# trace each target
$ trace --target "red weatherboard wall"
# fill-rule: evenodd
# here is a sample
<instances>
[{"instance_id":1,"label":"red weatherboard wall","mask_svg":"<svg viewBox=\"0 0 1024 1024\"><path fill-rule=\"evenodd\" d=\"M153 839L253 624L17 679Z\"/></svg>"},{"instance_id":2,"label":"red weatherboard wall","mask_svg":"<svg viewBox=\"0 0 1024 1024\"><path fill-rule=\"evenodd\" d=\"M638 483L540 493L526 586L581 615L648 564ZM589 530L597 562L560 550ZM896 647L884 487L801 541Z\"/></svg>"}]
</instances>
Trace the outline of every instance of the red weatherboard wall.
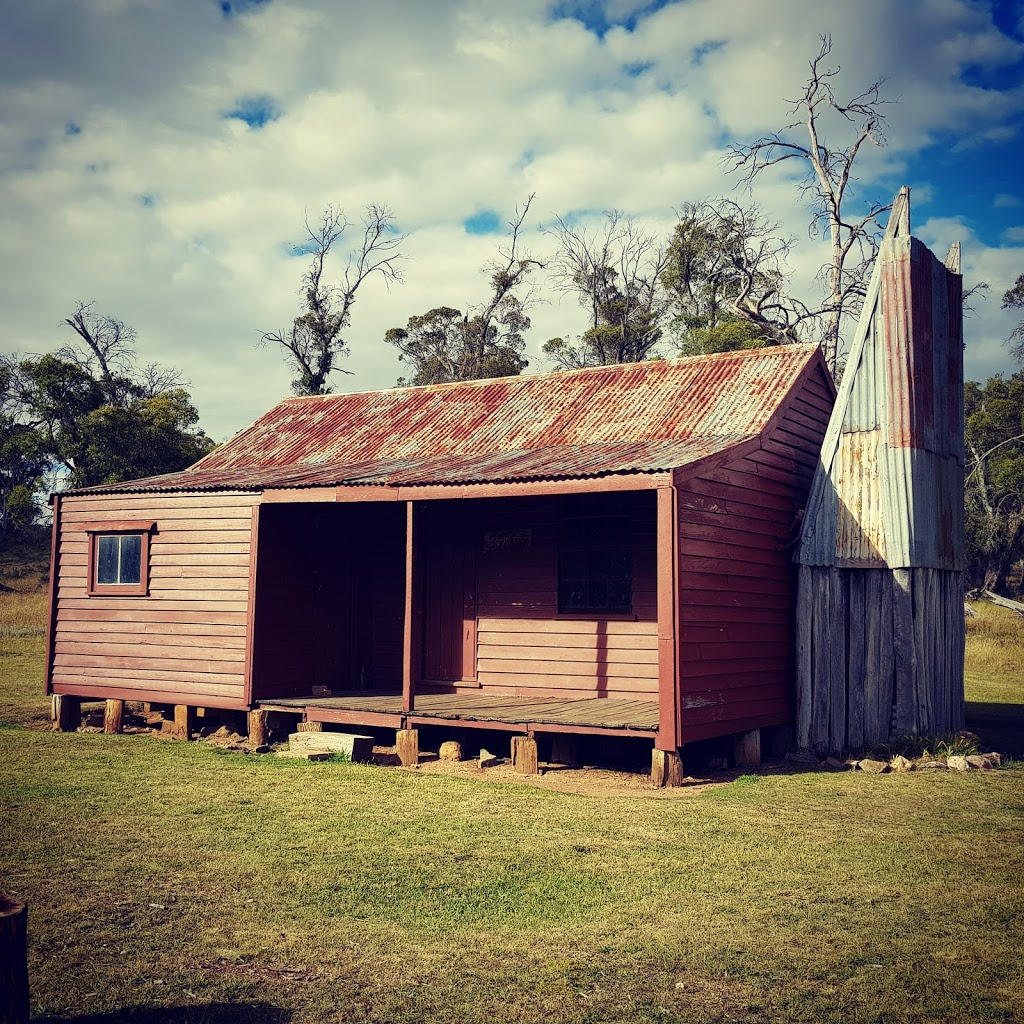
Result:
<instances>
[{"instance_id":1,"label":"red weatherboard wall","mask_svg":"<svg viewBox=\"0 0 1024 1024\"><path fill-rule=\"evenodd\" d=\"M58 527L60 545L55 567L55 628L49 684L52 692L76 694L93 699L108 697L223 707L244 707L246 634L251 526L256 499L253 494L194 494L74 495L61 499ZM147 521L157 524L149 541L149 596L89 596L88 589L88 525L108 520Z\"/></svg>"},{"instance_id":2,"label":"red weatherboard wall","mask_svg":"<svg viewBox=\"0 0 1024 1024\"><path fill-rule=\"evenodd\" d=\"M799 530L798 513L804 508L835 395L821 367L786 405L786 414L763 441L761 450L686 481L679 489L680 690L683 743L791 721L794 716L796 573L792 560L793 544Z\"/></svg>"},{"instance_id":3,"label":"red weatherboard wall","mask_svg":"<svg viewBox=\"0 0 1024 1024\"><path fill-rule=\"evenodd\" d=\"M465 531L466 543L477 545L478 586L477 607L477 679L483 692L572 698L599 695L614 697L654 697L657 693L657 623L655 580L655 511L653 492L629 492L621 494L485 501L470 504L477 517L476 527ZM558 616L558 539L561 516L627 515L630 520L633 573L633 616ZM529 530L527 547L489 548L484 539L488 533Z\"/></svg>"}]
</instances>

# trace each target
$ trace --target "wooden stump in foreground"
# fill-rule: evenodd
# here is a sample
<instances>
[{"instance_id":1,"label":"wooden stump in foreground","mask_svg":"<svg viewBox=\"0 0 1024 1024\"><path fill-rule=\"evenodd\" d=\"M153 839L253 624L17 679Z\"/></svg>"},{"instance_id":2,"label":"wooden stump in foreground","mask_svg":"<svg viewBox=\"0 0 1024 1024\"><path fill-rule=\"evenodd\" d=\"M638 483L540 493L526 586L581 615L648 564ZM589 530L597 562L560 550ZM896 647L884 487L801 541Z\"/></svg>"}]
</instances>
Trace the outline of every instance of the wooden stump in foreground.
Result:
<instances>
[{"instance_id":1,"label":"wooden stump in foreground","mask_svg":"<svg viewBox=\"0 0 1024 1024\"><path fill-rule=\"evenodd\" d=\"M533 737L525 736L512 736L511 743L512 764L515 771L520 774L538 774L538 750L536 741Z\"/></svg>"},{"instance_id":2,"label":"wooden stump in foreground","mask_svg":"<svg viewBox=\"0 0 1024 1024\"><path fill-rule=\"evenodd\" d=\"M105 703L104 724L104 732L110 734L119 734L123 732L124 700L116 699L107 699Z\"/></svg>"},{"instance_id":3,"label":"wooden stump in foreground","mask_svg":"<svg viewBox=\"0 0 1024 1024\"><path fill-rule=\"evenodd\" d=\"M0 895L0 1024L27 1024L29 1017L29 983L27 961L27 904Z\"/></svg>"},{"instance_id":4,"label":"wooden stump in foreground","mask_svg":"<svg viewBox=\"0 0 1024 1024\"><path fill-rule=\"evenodd\" d=\"M402 765L407 766L417 765L419 761L418 730L414 729L396 731L396 752Z\"/></svg>"}]
</instances>

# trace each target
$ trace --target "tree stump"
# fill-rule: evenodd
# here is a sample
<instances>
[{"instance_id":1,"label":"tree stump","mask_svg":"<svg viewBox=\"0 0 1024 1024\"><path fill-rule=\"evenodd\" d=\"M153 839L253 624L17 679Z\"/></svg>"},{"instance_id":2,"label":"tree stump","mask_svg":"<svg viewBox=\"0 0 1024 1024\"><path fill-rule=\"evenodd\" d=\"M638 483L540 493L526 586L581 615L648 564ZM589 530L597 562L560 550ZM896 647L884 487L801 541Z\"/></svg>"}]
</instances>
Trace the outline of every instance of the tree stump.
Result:
<instances>
[{"instance_id":1,"label":"tree stump","mask_svg":"<svg viewBox=\"0 0 1024 1024\"><path fill-rule=\"evenodd\" d=\"M296 729L297 732L315 732L319 733L324 731L324 723L317 721L302 721L297 724Z\"/></svg>"},{"instance_id":2,"label":"tree stump","mask_svg":"<svg viewBox=\"0 0 1024 1024\"><path fill-rule=\"evenodd\" d=\"M400 762L404 766L410 766L417 765L419 761L418 736L418 729L407 729L396 731L396 752Z\"/></svg>"},{"instance_id":3,"label":"tree stump","mask_svg":"<svg viewBox=\"0 0 1024 1024\"><path fill-rule=\"evenodd\" d=\"M681 758L677 752L654 749L652 755L651 782L657 788L683 786L685 777Z\"/></svg>"},{"instance_id":4,"label":"tree stump","mask_svg":"<svg viewBox=\"0 0 1024 1024\"><path fill-rule=\"evenodd\" d=\"M105 703L104 722L104 732L108 734L121 734L123 731L124 701L119 699L107 699Z\"/></svg>"},{"instance_id":5,"label":"tree stump","mask_svg":"<svg viewBox=\"0 0 1024 1024\"><path fill-rule=\"evenodd\" d=\"M538 774L538 750L536 740L529 736L512 736L511 743L512 764L516 773L529 775Z\"/></svg>"},{"instance_id":6,"label":"tree stump","mask_svg":"<svg viewBox=\"0 0 1024 1024\"><path fill-rule=\"evenodd\" d=\"M27 1024L29 1017L29 982L27 960L27 904L0 895L0 1024Z\"/></svg>"}]
</instances>

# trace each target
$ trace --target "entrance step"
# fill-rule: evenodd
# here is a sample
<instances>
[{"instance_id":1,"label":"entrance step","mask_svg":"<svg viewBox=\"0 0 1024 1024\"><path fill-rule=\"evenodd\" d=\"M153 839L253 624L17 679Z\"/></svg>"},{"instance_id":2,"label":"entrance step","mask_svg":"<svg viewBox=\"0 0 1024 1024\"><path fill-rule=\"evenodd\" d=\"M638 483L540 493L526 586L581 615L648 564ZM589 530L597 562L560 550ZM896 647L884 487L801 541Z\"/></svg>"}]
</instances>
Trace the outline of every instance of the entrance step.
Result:
<instances>
[{"instance_id":1,"label":"entrance step","mask_svg":"<svg viewBox=\"0 0 1024 1024\"><path fill-rule=\"evenodd\" d=\"M289 735L289 749L293 751L312 752L324 752L346 756L353 762L367 761L371 760L374 742L373 738L369 736L337 732L296 732Z\"/></svg>"}]
</instances>

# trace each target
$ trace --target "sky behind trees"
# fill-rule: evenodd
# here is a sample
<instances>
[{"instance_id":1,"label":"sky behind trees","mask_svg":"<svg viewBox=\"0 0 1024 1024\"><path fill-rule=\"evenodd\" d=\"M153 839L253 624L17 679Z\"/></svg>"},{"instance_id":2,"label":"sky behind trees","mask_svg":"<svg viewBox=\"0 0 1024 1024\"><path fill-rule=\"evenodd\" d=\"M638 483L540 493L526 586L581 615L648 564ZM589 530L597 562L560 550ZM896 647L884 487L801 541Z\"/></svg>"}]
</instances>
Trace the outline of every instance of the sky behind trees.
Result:
<instances>
[{"instance_id":1,"label":"sky behind trees","mask_svg":"<svg viewBox=\"0 0 1024 1024\"><path fill-rule=\"evenodd\" d=\"M735 193L721 159L729 143L749 141L784 124L824 32L832 33L839 92L851 94L886 76L889 146L863 151L853 208L911 185L913 231L941 255L956 239L963 243L965 280L992 286L966 325L967 376L978 380L1014 368L1003 342L1020 316L1000 310L999 298L1024 269L1024 14L1019 4L959 0L742 2L730 0L564 2L473 0L381 0L375 4L302 0L35 0L4 5L0 18L0 300L5 316L0 351L49 352L67 339L58 325L80 299L136 327L141 358L180 366L208 434L224 440L289 392L289 373L276 350L256 348L261 333L286 328L299 311L304 211L314 220L330 201L342 205L355 223L367 203L387 204L407 238L403 286L368 281L351 311L349 376L335 375L337 390L387 388L404 372L384 333L435 306L466 307L486 301L489 285L479 269L492 258L517 205L536 194L521 241L540 260L553 254L554 240L539 231L562 217L581 223L618 208L667 236L683 203ZM757 180L754 198L798 240L788 263L805 294L827 251L807 234L807 216L786 166ZM528 373L549 368L540 348L552 336L578 334L586 326L574 295L561 295L548 283L527 334Z\"/></svg>"}]
</instances>

